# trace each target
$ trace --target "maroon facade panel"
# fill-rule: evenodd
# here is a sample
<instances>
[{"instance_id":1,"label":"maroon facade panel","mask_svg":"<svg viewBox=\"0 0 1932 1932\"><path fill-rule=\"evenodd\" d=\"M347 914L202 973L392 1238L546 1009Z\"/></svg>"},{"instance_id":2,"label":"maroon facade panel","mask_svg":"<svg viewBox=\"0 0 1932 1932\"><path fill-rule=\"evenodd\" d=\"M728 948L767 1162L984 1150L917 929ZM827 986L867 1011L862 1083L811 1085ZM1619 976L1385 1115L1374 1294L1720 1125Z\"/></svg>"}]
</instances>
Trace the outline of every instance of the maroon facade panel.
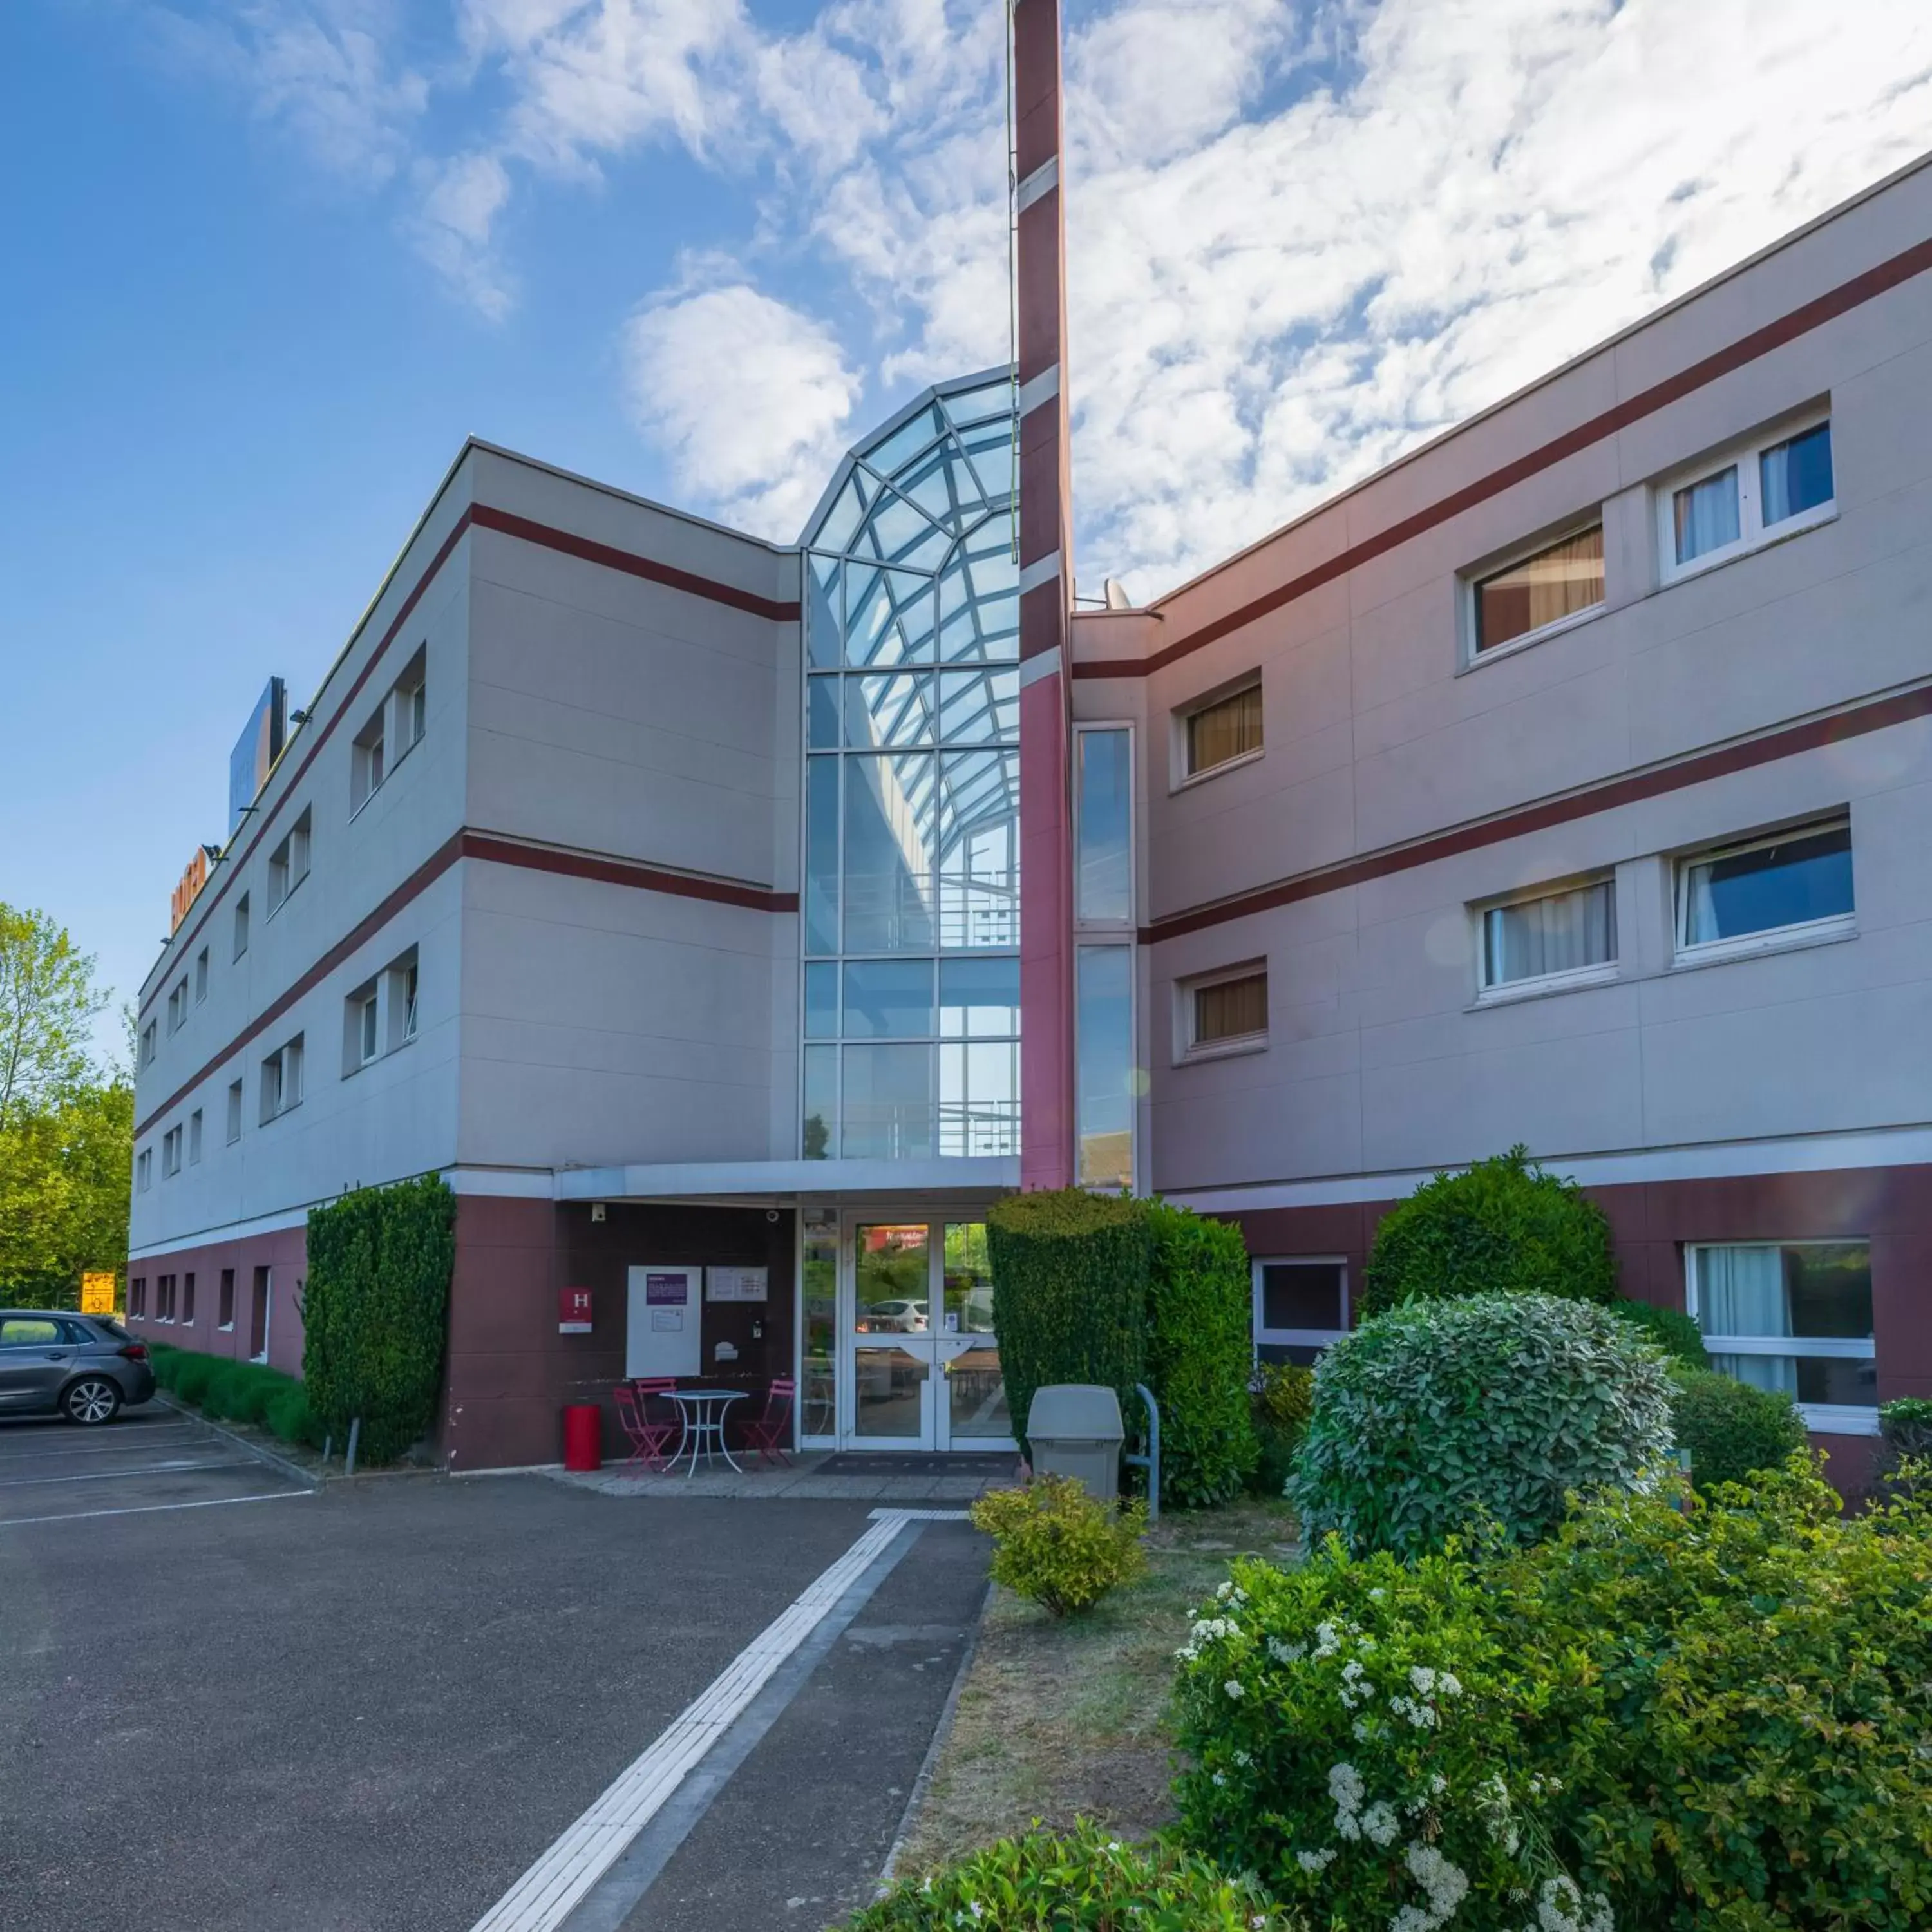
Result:
<instances>
[{"instance_id":1,"label":"maroon facade panel","mask_svg":"<svg viewBox=\"0 0 1932 1932\"><path fill-rule=\"evenodd\" d=\"M1587 1188L1611 1220L1623 1292L1632 1298L1682 1310L1684 1304L1684 1246L1702 1243L1858 1238L1870 1242L1878 1395L1881 1402L1909 1396L1932 1396L1932 1167L1902 1166L1647 1183ZM1240 1210L1224 1216L1240 1226L1250 1256L1272 1258L1333 1255L1346 1258L1352 1294L1358 1290L1377 1225L1394 1203L1377 1202ZM1831 1454L1832 1479L1849 1494L1865 1487L1875 1444L1873 1438L1820 1436L1813 1439Z\"/></svg>"},{"instance_id":2,"label":"maroon facade panel","mask_svg":"<svg viewBox=\"0 0 1932 1932\"><path fill-rule=\"evenodd\" d=\"M733 1420L761 1412L770 1379L794 1372L796 1283L794 1218L790 1210L609 1203L604 1221L592 1222L589 1204L464 1196L458 1198L446 1388L437 1446L440 1458L454 1469L553 1463L561 1458L562 1409L566 1403L596 1402L603 1408L606 1457L628 1453L616 1419L614 1388L625 1372L628 1268L637 1264L764 1266L770 1272L766 1303L700 1304L700 1340L706 1373L696 1379L748 1391ZM588 1335L559 1333L559 1292L566 1286L590 1291L592 1328ZM735 1360L715 1362L718 1342L736 1347Z\"/></svg>"},{"instance_id":3,"label":"maroon facade panel","mask_svg":"<svg viewBox=\"0 0 1932 1932\"><path fill-rule=\"evenodd\" d=\"M228 1358L250 1360L266 1347L268 1365L294 1376L302 1373L304 1342L301 1298L306 1274L306 1229L298 1226L274 1232L241 1236L128 1262L128 1328L142 1340ZM163 1277L172 1278L172 1321L160 1320ZM190 1300L191 1281L192 1320L184 1319Z\"/></svg>"}]
</instances>

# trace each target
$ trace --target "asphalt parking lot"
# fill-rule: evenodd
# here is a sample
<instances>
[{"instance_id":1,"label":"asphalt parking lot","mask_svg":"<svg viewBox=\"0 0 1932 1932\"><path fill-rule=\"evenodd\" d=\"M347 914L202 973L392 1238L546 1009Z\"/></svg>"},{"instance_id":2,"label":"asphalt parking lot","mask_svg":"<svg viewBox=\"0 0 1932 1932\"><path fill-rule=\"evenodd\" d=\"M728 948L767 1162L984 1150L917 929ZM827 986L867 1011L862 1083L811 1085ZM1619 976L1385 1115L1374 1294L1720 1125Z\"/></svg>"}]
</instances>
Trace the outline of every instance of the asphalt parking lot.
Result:
<instances>
[{"instance_id":1,"label":"asphalt parking lot","mask_svg":"<svg viewBox=\"0 0 1932 1932\"><path fill-rule=\"evenodd\" d=\"M283 1469L194 1418L152 1402L100 1428L83 1430L59 1418L18 1418L0 1423L0 1526L103 1518L118 1514L227 1504L299 1492L307 1486Z\"/></svg>"},{"instance_id":2,"label":"asphalt parking lot","mask_svg":"<svg viewBox=\"0 0 1932 1932\"><path fill-rule=\"evenodd\" d=\"M670 1735L692 1702L741 1669L746 1648L869 1533L886 1549L590 1892L562 1918L536 1912L492 1920L524 1932L694 1932L698 1927L819 1928L869 1897L950 1688L984 1591L984 1547L954 1520L878 1526L864 1502L614 1498L536 1478L376 1477L310 1491L212 1453L196 1425L140 1414L100 1432L1 1431L0 1544L0 1611L10 1653L0 1698L0 1929L61 1932L132 1926L174 1932L470 1932L565 1842L581 1814Z\"/></svg>"}]
</instances>

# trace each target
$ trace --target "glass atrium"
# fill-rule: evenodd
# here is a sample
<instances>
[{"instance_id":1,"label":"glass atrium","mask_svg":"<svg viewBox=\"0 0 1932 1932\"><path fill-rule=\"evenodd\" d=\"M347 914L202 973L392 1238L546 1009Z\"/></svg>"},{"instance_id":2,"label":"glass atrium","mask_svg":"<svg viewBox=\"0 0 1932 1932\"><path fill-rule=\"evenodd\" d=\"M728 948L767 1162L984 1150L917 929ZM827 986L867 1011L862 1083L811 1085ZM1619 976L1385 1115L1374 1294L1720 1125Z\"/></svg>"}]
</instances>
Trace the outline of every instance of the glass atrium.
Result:
<instances>
[{"instance_id":1,"label":"glass atrium","mask_svg":"<svg viewBox=\"0 0 1932 1932\"><path fill-rule=\"evenodd\" d=\"M803 1138L806 1158L902 1159L1016 1154L1018 1150L1019 917L1018 573L1014 556L1014 425L1012 382L1004 370L936 387L851 453L806 533L806 630Z\"/></svg>"}]
</instances>

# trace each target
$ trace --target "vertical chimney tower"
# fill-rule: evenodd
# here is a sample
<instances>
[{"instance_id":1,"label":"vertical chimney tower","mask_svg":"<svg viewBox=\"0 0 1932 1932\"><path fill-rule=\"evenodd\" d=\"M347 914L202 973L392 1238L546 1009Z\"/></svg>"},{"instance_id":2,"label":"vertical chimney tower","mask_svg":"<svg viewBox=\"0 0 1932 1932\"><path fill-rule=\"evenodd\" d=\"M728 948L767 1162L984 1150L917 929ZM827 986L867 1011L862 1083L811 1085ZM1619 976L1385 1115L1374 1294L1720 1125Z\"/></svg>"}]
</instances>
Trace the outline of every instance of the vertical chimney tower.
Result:
<instances>
[{"instance_id":1,"label":"vertical chimney tower","mask_svg":"<svg viewBox=\"0 0 1932 1932\"><path fill-rule=\"evenodd\" d=\"M1066 1186L1076 1178L1069 783L1068 647L1072 592L1062 172L1061 44L1060 0L1011 0L1014 124L1019 518L1022 1048L1022 1186L1028 1190Z\"/></svg>"}]
</instances>

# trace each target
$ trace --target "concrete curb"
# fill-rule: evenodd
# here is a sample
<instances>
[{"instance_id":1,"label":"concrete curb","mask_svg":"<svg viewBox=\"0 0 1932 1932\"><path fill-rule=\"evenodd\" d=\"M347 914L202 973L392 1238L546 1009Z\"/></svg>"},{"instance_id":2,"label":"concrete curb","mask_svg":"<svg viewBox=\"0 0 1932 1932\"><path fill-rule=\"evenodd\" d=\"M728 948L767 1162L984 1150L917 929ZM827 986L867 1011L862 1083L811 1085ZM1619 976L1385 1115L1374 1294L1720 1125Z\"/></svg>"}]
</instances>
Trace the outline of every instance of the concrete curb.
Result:
<instances>
[{"instance_id":1,"label":"concrete curb","mask_svg":"<svg viewBox=\"0 0 1932 1932\"><path fill-rule=\"evenodd\" d=\"M968 1634L962 1654L922 1763L914 1780L894 1839L882 1868L874 1898L885 1897L896 1881L897 1867L935 1774L938 1760L952 1728L960 1697L976 1654L980 1634L997 1586L989 1579L978 1616Z\"/></svg>"},{"instance_id":2,"label":"concrete curb","mask_svg":"<svg viewBox=\"0 0 1932 1932\"><path fill-rule=\"evenodd\" d=\"M285 1457L234 1432L199 1410L178 1402L164 1392L158 1390L152 1400L164 1407L212 1430L227 1442L283 1472L312 1490L321 1488L322 1479Z\"/></svg>"}]
</instances>

